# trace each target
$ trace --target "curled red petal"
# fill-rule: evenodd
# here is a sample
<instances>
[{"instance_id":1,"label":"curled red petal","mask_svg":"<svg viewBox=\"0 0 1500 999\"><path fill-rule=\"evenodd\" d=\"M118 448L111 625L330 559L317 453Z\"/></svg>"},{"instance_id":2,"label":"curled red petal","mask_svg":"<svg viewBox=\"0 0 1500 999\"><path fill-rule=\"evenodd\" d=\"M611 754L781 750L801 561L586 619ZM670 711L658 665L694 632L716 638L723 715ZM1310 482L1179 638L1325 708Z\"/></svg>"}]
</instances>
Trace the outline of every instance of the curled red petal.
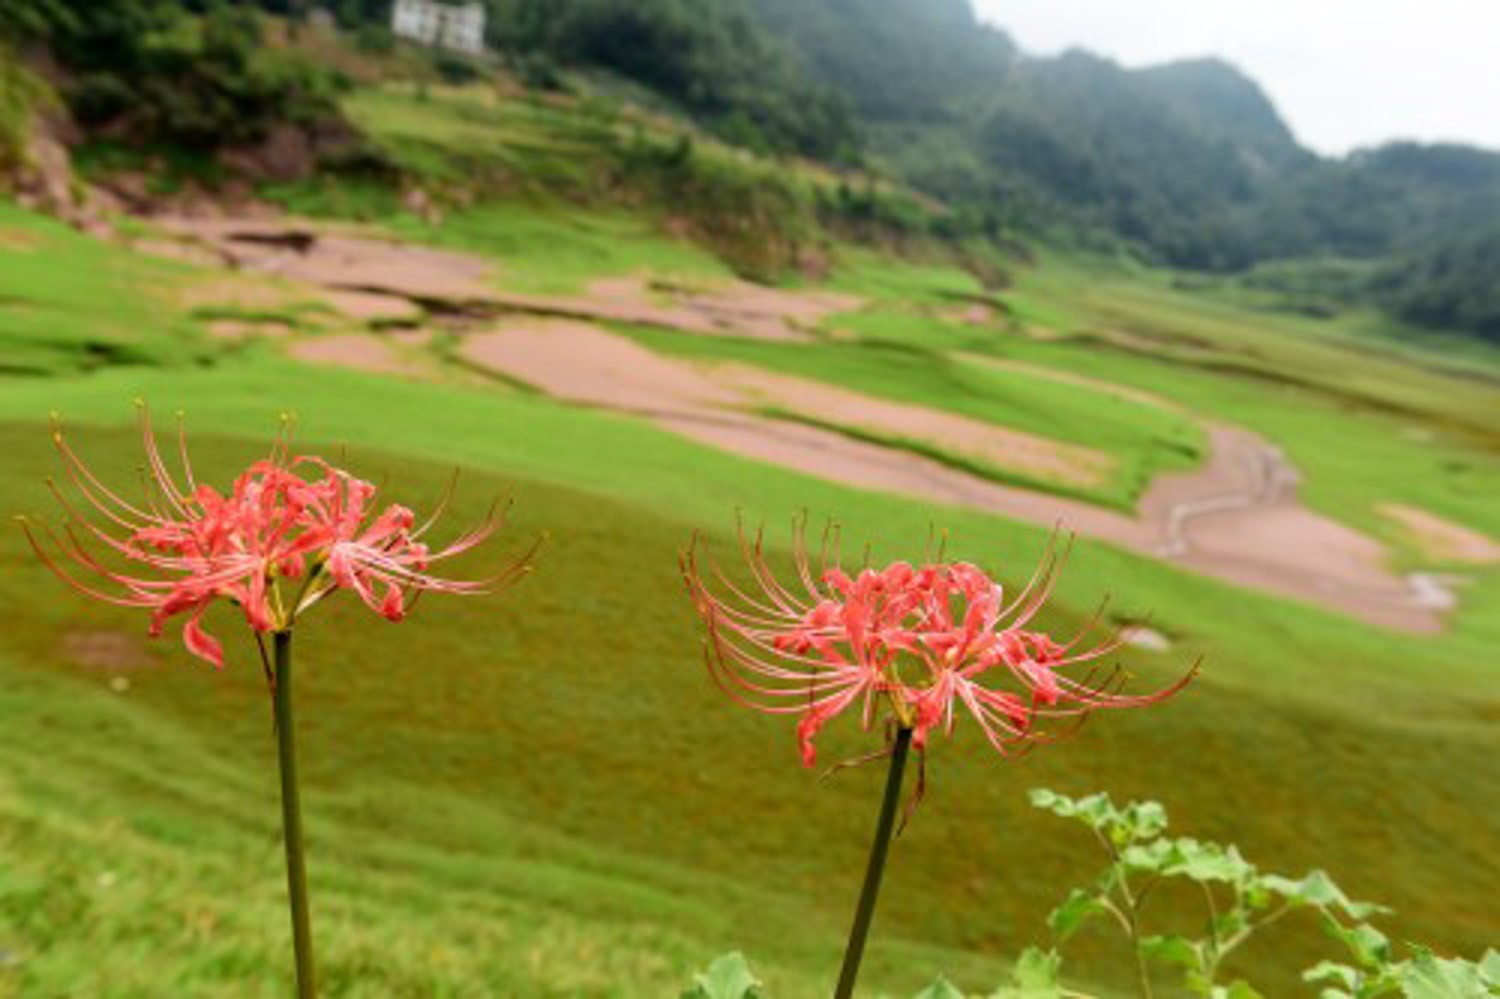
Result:
<instances>
[{"instance_id":1,"label":"curled red petal","mask_svg":"<svg viewBox=\"0 0 1500 999\"><path fill-rule=\"evenodd\" d=\"M224 663L222 644L203 629L200 620L202 612L200 611L189 618L184 627L183 634L184 642L189 651L213 665L217 669L222 669Z\"/></svg>"}]
</instances>

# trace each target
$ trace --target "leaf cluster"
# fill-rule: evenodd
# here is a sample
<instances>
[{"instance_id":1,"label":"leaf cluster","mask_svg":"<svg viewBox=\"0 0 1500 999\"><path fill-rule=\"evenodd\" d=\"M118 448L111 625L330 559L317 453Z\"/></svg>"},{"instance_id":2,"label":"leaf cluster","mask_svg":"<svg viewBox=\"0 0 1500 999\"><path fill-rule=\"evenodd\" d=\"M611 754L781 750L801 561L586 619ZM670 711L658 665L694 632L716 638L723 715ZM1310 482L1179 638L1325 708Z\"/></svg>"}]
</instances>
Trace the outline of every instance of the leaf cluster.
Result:
<instances>
[{"instance_id":1,"label":"leaf cluster","mask_svg":"<svg viewBox=\"0 0 1500 999\"><path fill-rule=\"evenodd\" d=\"M1188 993L1208 999L1264 999L1264 994L1248 981L1224 975L1224 958L1287 914L1299 910L1314 913L1343 951L1339 960L1325 960L1304 972L1303 980L1318 987L1318 999L1493 999L1500 996L1500 950L1488 950L1478 962L1438 955L1422 945L1410 944L1403 958L1388 937L1367 920L1390 910L1372 903L1352 900L1325 871L1314 870L1297 879L1263 871L1243 857L1235 846L1168 835L1168 816L1162 804L1147 800L1118 806L1104 793L1076 799L1040 788L1030 793L1033 806L1089 828L1109 861L1091 885L1073 890L1046 920L1055 940L1051 948L1030 947L1015 961L1010 979L982 999L1092 999L1062 983L1062 944L1095 919L1113 922L1129 940L1138 960L1140 993L1146 999L1153 995L1154 971L1171 973ZM1153 934L1144 933L1143 912L1154 888L1168 878L1197 885L1205 898L1205 920L1197 932L1177 930ZM768 999L741 954L719 957L681 999ZM966 999L966 994L941 976L913 999Z\"/></svg>"},{"instance_id":2,"label":"leaf cluster","mask_svg":"<svg viewBox=\"0 0 1500 999\"><path fill-rule=\"evenodd\" d=\"M1324 870L1314 870L1297 879L1263 871L1230 845L1167 835L1168 815L1158 802L1146 801L1117 806L1104 793L1076 799L1041 788L1030 793L1033 806L1085 825L1099 842L1109 864L1090 887L1075 889L1047 919L1058 945L1096 918L1111 917L1130 942L1138 960L1142 995L1151 996L1153 968L1173 973L1190 993L1210 999L1259 999L1262 994L1250 982L1225 976L1225 958L1294 910L1314 912L1329 935L1343 946L1348 963L1322 962L1304 974L1306 981L1323 984L1319 999L1372 999L1388 995L1416 999L1477 999L1500 991L1500 953L1491 950L1480 963L1438 958L1424 948L1411 946L1412 957L1400 959L1388 938L1367 920L1390 910L1376 904L1351 899ZM1204 923L1196 930L1146 934L1143 915L1152 891L1167 878L1196 884L1204 899Z\"/></svg>"},{"instance_id":3,"label":"leaf cluster","mask_svg":"<svg viewBox=\"0 0 1500 999\"><path fill-rule=\"evenodd\" d=\"M202 152L260 141L278 123L311 126L338 120L334 98L343 83L336 75L285 50L265 46L260 14L249 5L183 0L94 0L87 4L66 5L46 0L14 0L0 16L0 39L8 37L25 46L45 45L64 72L61 94L78 122L97 134L125 137L144 145L182 145Z\"/></svg>"}]
</instances>

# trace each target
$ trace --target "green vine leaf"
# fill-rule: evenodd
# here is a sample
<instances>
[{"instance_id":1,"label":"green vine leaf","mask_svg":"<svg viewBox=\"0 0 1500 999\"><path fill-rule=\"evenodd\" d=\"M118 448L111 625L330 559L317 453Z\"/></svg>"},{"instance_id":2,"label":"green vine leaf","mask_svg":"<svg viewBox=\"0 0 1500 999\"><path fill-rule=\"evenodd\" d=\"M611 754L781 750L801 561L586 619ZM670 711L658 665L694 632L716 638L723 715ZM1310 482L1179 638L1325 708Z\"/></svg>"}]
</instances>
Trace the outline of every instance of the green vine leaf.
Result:
<instances>
[{"instance_id":1,"label":"green vine leaf","mask_svg":"<svg viewBox=\"0 0 1500 999\"><path fill-rule=\"evenodd\" d=\"M1162 871L1177 857L1173 845L1169 840L1159 839L1145 844L1129 846L1121 854L1121 860L1129 868L1136 871L1148 871L1155 872Z\"/></svg>"},{"instance_id":2,"label":"green vine leaf","mask_svg":"<svg viewBox=\"0 0 1500 999\"><path fill-rule=\"evenodd\" d=\"M1163 870L1166 874L1186 877L1197 882L1219 881L1234 884L1246 883L1255 876L1255 868L1246 861L1235 846L1223 847L1218 844L1189 838L1182 838L1174 841L1171 854L1164 863Z\"/></svg>"},{"instance_id":3,"label":"green vine leaf","mask_svg":"<svg viewBox=\"0 0 1500 999\"><path fill-rule=\"evenodd\" d=\"M1139 946L1143 954L1148 960L1189 969L1198 967L1202 962L1201 955L1198 949L1191 940L1180 936L1154 936L1141 939Z\"/></svg>"},{"instance_id":4,"label":"green vine leaf","mask_svg":"<svg viewBox=\"0 0 1500 999\"><path fill-rule=\"evenodd\" d=\"M1011 982L993 993L990 999L1061 999L1064 995L1059 983L1060 955L1057 951L1045 951L1032 947L1023 952L1013 968Z\"/></svg>"},{"instance_id":5,"label":"green vine leaf","mask_svg":"<svg viewBox=\"0 0 1500 999\"><path fill-rule=\"evenodd\" d=\"M1347 927L1331 917L1325 916L1325 923L1330 932L1344 944L1359 965L1367 969L1379 969L1392 960L1393 952L1389 939L1381 932L1369 924L1362 923Z\"/></svg>"},{"instance_id":6,"label":"green vine leaf","mask_svg":"<svg viewBox=\"0 0 1500 999\"><path fill-rule=\"evenodd\" d=\"M939 977L933 984L924 989L913 998L915 999L964 999L963 994L944 978Z\"/></svg>"},{"instance_id":7,"label":"green vine leaf","mask_svg":"<svg viewBox=\"0 0 1500 999\"><path fill-rule=\"evenodd\" d=\"M1210 993L1210 999L1264 999L1261 993L1242 980L1237 981L1226 987L1222 986L1214 986Z\"/></svg>"},{"instance_id":8,"label":"green vine leaf","mask_svg":"<svg viewBox=\"0 0 1500 999\"><path fill-rule=\"evenodd\" d=\"M1079 799L1074 799L1046 789L1034 789L1029 792L1029 798L1034 807L1051 812L1059 817L1076 819L1093 829L1104 833L1107 826L1121 822L1121 814L1114 806L1107 794L1099 793Z\"/></svg>"},{"instance_id":9,"label":"green vine leaf","mask_svg":"<svg viewBox=\"0 0 1500 999\"><path fill-rule=\"evenodd\" d=\"M1066 900L1053 910L1048 917L1048 926L1060 942L1068 938L1090 919L1107 911L1104 903L1100 897L1093 893L1079 889L1074 889Z\"/></svg>"},{"instance_id":10,"label":"green vine leaf","mask_svg":"<svg viewBox=\"0 0 1500 999\"><path fill-rule=\"evenodd\" d=\"M1123 820L1129 827L1132 840L1148 840L1160 835L1168 827L1168 817L1164 806L1158 802L1150 800L1130 803L1122 813Z\"/></svg>"},{"instance_id":11,"label":"green vine leaf","mask_svg":"<svg viewBox=\"0 0 1500 999\"><path fill-rule=\"evenodd\" d=\"M1371 903L1352 901L1323 870L1313 870L1298 881L1274 875L1268 875L1261 881L1266 887L1292 903L1311 906L1326 910L1338 910L1354 920L1363 920L1380 913L1388 913L1390 909Z\"/></svg>"},{"instance_id":12,"label":"green vine leaf","mask_svg":"<svg viewBox=\"0 0 1500 999\"><path fill-rule=\"evenodd\" d=\"M737 951L720 957L710 964L707 970L695 976L695 984L681 994L681 999L766 999L760 989L761 984L751 971L743 955Z\"/></svg>"},{"instance_id":13,"label":"green vine leaf","mask_svg":"<svg viewBox=\"0 0 1500 999\"><path fill-rule=\"evenodd\" d=\"M1413 947L1417 955L1405 965L1400 976L1402 995L1408 999L1482 999L1500 995L1500 978L1494 977L1493 972L1500 964L1493 951L1487 952L1481 964L1458 959L1440 958L1425 948Z\"/></svg>"},{"instance_id":14,"label":"green vine leaf","mask_svg":"<svg viewBox=\"0 0 1500 999\"><path fill-rule=\"evenodd\" d=\"M1354 992L1359 985L1360 977L1358 970L1349 966L1329 961L1324 961L1302 973L1303 980L1310 983L1333 982L1341 986L1343 991L1338 994L1349 994Z\"/></svg>"}]
</instances>

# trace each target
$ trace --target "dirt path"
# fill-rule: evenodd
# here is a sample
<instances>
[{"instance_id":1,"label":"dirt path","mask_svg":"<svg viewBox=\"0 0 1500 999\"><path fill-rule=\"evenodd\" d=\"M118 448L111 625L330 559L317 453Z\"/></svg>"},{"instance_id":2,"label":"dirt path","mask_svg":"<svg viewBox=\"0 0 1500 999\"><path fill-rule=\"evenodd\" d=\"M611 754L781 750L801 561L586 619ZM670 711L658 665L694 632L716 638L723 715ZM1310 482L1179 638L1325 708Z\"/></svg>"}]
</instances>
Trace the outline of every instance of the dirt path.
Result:
<instances>
[{"instance_id":1,"label":"dirt path","mask_svg":"<svg viewBox=\"0 0 1500 999\"><path fill-rule=\"evenodd\" d=\"M1403 528L1418 547L1432 559L1482 565L1500 561L1500 546L1485 535L1464 526L1447 521L1427 511L1402 504L1386 503L1376 508L1379 513L1393 520Z\"/></svg>"},{"instance_id":2,"label":"dirt path","mask_svg":"<svg viewBox=\"0 0 1500 999\"><path fill-rule=\"evenodd\" d=\"M822 317L860 304L848 297L733 286L716 289L660 288L632 278L596 282L581 296L524 296L499 290L487 263L467 255L275 221L167 219L168 229L212 250L230 266L289 278L355 318L404 316L413 303L424 312L460 313L473 322L495 316L494 327L465 339L465 359L573 402L642 416L676 433L743 456L854 486L973 508L1044 526L1057 525L1248 587L1313 603L1388 627L1419 632L1437 632L1453 599L1436 576L1392 574L1378 541L1303 506L1297 499L1298 474L1275 446L1246 429L1209 425L1210 455L1202 468L1159 477L1142 496L1134 516L1033 490L1001 485L902 449L762 413L782 409L821 421L909 439L937 441L995 465L1062 483L1091 484L1108 474L1111 456L920 407L906 406L743 365L704 366L660 355L588 321L630 322L689 333L786 339L799 337ZM310 360L388 370L400 363L387 347L346 338L297 349ZM1138 397L1130 388L1090 383L1094 390ZM1026 373L1083 384L1065 372L1030 372ZM1152 396L1142 401L1179 408Z\"/></svg>"}]
</instances>

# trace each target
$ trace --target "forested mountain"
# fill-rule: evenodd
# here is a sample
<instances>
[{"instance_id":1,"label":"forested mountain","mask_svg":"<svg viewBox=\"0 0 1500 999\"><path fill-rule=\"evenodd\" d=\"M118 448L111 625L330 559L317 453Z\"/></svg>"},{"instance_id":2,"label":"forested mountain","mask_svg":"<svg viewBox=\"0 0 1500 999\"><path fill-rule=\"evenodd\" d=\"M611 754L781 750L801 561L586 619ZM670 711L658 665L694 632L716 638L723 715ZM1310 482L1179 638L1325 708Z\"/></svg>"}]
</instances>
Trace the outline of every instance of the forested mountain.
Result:
<instances>
[{"instance_id":1,"label":"forested mountain","mask_svg":"<svg viewBox=\"0 0 1500 999\"><path fill-rule=\"evenodd\" d=\"M807 74L831 89L847 96L865 122L880 125L961 121L966 109L1002 88L1020 51L1005 33L978 25L966 0L745 0L758 23L794 53Z\"/></svg>"},{"instance_id":2,"label":"forested mountain","mask_svg":"<svg viewBox=\"0 0 1500 999\"><path fill-rule=\"evenodd\" d=\"M929 194L1027 233L1108 232L1161 262L1189 269L1235 272L1268 262L1354 258L1375 276L1356 293L1414 322L1460 328L1495 338L1500 324L1495 249L1500 229L1500 155L1469 147L1398 142L1338 159L1321 158L1301 146L1259 85L1232 66L1212 57L1133 71L1080 50L1045 59L1027 55L1003 32L979 23L965 0L492 0L496 10L574 8L585 19L627 7L649 21L653 11L692 11L706 24L721 16L743 18L764 49L777 51L776 75L822 90L854 111L854 128L840 136L860 136L865 159Z\"/></svg>"},{"instance_id":3,"label":"forested mountain","mask_svg":"<svg viewBox=\"0 0 1500 999\"><path fill-rule=\"evenodd\" d=\"M537 86L566 86L566 73L630 82L728 140L770 155L800 154L840 166L862 165L885 173L951 206L965 233L1114 242L1153 260L1181 268L1232 273L1275 262L1354 259L1367 279L1352 292L1414 322L1460 328L1499 339L1500 154L1462 146L1397 143L1332 160L1303 149L1257 83L1221 60L1199 59L1134 71L1080 50L1042 59L1023 53L1004 32L978 23L967 0L485 0L491 45L523 79ZM259 46L245 6L216 0L2 0L0 35L22 49L44 46L63 68L64 97L84 125L143 140L211 144L250 139L270 121L329 117L338 80L277 50ZM356 39L379 41L391 0L329 0L324 5ZM316 6L311 0L261 0L257 7L295 20Z\"/></svg>"},{"instance_id":4,"label":"forested mountain","mask_svg":"<svg viewBox=\"0 0 1500 999\"><path fill-rule=\"evenodd\" d=\"M1252 173L1273 174L1292 166L1304 164L1313 157L1300 147L1276 108L1257 84L1232 65L1215 57L1178 61L1137 71L1131 75L1138 85L1185 117L1199 133L1236 146Z\"/></svg>"}]
</instances>

